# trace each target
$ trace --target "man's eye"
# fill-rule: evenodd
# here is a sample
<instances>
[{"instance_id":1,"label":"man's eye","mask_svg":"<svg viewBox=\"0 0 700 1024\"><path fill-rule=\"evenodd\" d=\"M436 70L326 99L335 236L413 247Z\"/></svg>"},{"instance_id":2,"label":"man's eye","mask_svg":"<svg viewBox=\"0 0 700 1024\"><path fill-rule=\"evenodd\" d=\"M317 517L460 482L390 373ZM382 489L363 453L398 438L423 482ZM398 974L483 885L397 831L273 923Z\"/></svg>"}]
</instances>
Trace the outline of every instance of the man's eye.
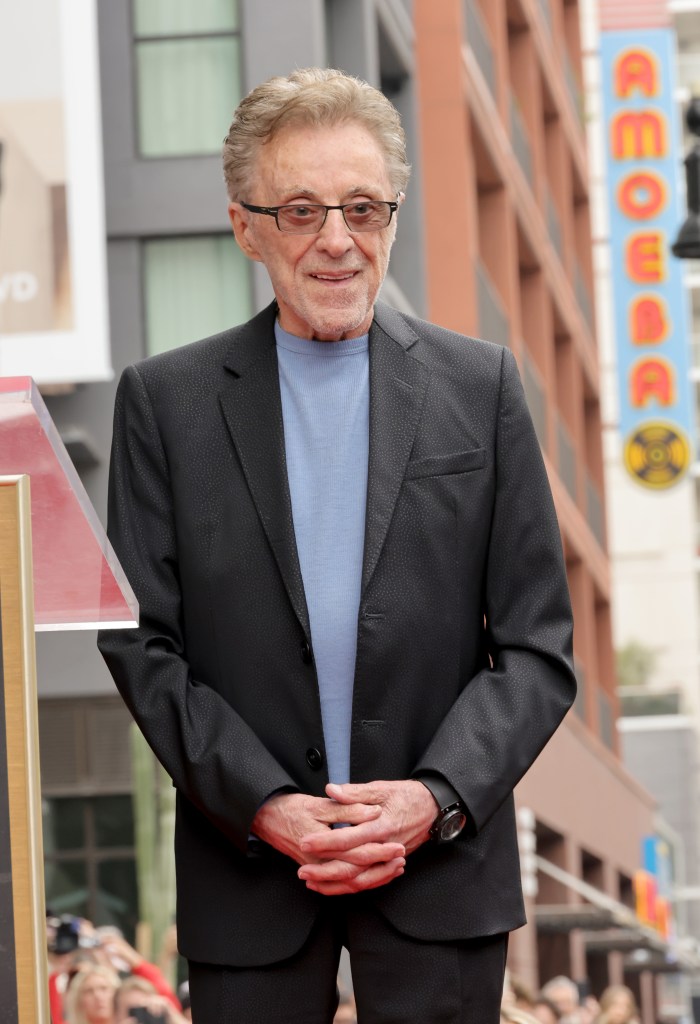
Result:
<instances>
[{"instance_id":1,"label":"man's eye","mask_svg":"<svg viewBox=\"0 0 700 1024\"><path fill-rule=\"evenodd\" d=\"M361 217L369 215L373 213L375 209L375 205L372 203L356 203L349 207L349 211L352 215Z\"/></svg>"},{"instance_id":2,"label":"man's eye","mask_svg":"<svg viewBox=\"0 0 700 1024\"><path fill-rule=\"evenodd\" d=\"M285 207L284 210L285 215L299 220L307 219L312 216L313 216L314 212L313 208L309 206L295 205L293 206Z\"/></svg>"}]
</instances>

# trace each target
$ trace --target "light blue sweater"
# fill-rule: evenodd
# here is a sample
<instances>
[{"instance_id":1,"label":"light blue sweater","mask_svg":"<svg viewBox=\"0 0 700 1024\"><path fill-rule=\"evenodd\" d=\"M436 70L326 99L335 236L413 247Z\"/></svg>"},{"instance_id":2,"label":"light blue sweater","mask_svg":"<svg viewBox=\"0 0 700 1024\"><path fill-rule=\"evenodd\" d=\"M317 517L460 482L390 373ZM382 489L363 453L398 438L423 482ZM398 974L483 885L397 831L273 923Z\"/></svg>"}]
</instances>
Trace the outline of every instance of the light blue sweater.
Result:
<instances>
[{"instance_id":1,"label":"light blue sweater","mask_svg":"<svg viewBox=\"0 0 700 1024\"><path fill-rule=\"evenodd\" d=\"M312 643L319 686L329 780L340 784L349 781L350 735L365 522L369 436L369 358L368 335L336 342L321 342L297 338L275 324L287 466L295 534L310 621Z\"/></svg>"}]
</instances>

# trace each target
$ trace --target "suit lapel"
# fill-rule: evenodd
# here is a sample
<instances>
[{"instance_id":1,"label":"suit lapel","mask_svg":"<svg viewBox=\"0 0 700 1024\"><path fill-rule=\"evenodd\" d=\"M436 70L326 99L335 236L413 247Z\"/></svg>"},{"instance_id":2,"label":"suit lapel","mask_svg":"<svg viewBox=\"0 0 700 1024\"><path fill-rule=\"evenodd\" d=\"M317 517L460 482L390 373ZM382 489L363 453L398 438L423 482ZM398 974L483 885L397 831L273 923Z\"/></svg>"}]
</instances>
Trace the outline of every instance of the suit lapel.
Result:
<instances>
[{"instance_id":1,"label":"suit lapel","mask_svg":"<svg viewBox=\"0 0 700 1024\"><path fill-rule=\"evenodd\" d=\"M370 398L369 463L362 587L364 593L374 573L389 527L412 447L429 377L429 370L408 351L419 340L404 320L395 310L378 302L370 334Z\"/></svg>"},{"instance_id":2,"label":"suit lapel","mask_svg":"<svg viewBox=\"0 0 700 1024\"><path fill-rule=\"evenodd\" d=\"M231 375L228 383L219 396L220 405L262 524L272 549L291 603L308 639L310 635L309 619L295 538L285 454L284 435L277 360L274 338L274 319L277 307L273 304L238 332L225 363Z\"/></svg>"}]
</instances>

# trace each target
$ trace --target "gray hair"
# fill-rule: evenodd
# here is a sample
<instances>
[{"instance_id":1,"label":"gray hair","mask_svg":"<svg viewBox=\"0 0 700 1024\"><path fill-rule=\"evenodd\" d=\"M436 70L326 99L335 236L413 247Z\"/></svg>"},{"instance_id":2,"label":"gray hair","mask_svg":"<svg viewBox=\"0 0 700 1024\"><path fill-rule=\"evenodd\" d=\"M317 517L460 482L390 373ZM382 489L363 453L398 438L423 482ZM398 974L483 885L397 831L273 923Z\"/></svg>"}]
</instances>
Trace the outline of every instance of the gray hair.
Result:
<instances>
[{"instance_id":1,"label":"gray hair","mask_svg":"<svg viewBox=\"0 0 700 1024\"><path fill-rule=\"evenodd\" d=\"M392 185L396 192L405 191L411 169L406 160L405 136L397 109L381 92L363 81L338 70L325 68L297 69L286 77L274 77L253 89L240 103L236 110L223 147L224 178L229 199L235 201L243 197L250 187L254 172L254 165L261 147L275 137L278 132L290 125L317 127L333 126L345 122L358 122L375 137L384 152Z\"/></svg>"},{"instance_id":2,"label":"gray hair","mask_svg":"<svg viewBox=\"0 0 700 1024\"><path fill-rule=\"evenodd\" d=\"M562 974L551 979L543 986L541 991L544 996L551 998L551 993L559 989L566 988L574 998L578 1000L579 994L579 989L575 982L570 978Z\"/></svg>"}]
</instances>

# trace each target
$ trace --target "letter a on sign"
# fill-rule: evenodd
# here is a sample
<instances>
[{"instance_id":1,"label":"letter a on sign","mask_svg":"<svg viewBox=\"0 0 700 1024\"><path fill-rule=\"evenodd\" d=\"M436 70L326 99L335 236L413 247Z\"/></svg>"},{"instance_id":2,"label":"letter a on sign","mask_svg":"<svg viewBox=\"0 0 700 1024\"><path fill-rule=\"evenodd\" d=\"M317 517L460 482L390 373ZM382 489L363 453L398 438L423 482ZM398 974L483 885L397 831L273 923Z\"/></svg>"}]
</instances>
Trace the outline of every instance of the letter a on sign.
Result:
<instances>
[{"instance_id":1,"label":"letter a on sign","mask_svg":"<svg viewBox=\"0 0 700 1024\"><path fill-rule=\"evenodd\" d=\"M647 51L636 49L622 54L617 62L615 72L615 87L617 96L621 98L628 98L636 91L647 97L653 97L659 93L657 65L655 57Z\"/></svg>"},{"instance_id":2,"label":"letter a on sign","mask_svg":"<svg viewBox=\"0 0 700 1024\"><path fill-rule=\"evenodd\" d=\"M666 360L658 359L645 359L636 364L632 371L630 378L630 398L632 406L636 408L643 408L653 401L664 407L673 405L675 401L675 390L673 380L673 367Z\"/></svg>"}]
</instances>

